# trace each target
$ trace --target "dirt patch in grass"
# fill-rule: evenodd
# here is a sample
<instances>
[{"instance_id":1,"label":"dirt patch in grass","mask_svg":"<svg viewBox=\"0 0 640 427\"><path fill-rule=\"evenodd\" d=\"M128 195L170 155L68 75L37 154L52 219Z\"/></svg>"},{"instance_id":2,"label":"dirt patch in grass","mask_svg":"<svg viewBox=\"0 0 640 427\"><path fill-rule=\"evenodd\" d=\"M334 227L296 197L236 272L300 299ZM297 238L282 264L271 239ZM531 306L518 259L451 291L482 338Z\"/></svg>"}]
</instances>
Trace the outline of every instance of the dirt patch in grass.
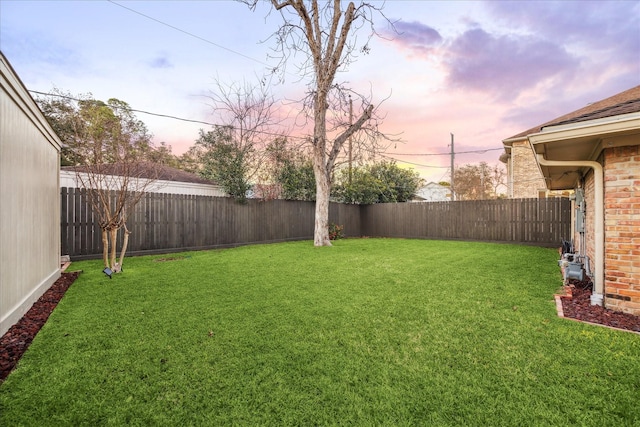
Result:
<instances>
[{"instance_id":1,"label":"dirt patch in grass","mask_svg":"<svg viewBox=\"0 0 640 427\"><path fill-rule=\"evenodd\" d=\"M38 299L23 317L4 334L0 339L0 383L5 379L14 368L23 354L29 346L38 332L45 323L50 315L64 295L67 290L79 275L79 272L71 272L69 273L62 273L61 277Z\"/></svg>"},{"instance_id":2,"label":"dirt patch in grass","mask_svg":"<svg viewBox=\"0 0 640 427\"><path fill-rule=\"evenodd\" d=\"M170 257L154 259L154 262L164 262L173 261L177 261L185 259L185 257L179 256L177 257Z\"/></svg>"}]
</instances>

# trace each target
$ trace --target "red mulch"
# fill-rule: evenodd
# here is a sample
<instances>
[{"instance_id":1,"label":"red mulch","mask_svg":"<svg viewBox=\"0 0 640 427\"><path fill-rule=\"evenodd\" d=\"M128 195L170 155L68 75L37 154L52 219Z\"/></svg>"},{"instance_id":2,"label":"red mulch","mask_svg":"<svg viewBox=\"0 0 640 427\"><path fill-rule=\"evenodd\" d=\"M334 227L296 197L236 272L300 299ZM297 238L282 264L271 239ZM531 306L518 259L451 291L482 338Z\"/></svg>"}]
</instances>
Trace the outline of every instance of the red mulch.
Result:
<instances>
[{"instance_id":1,"label":"red mulch","mask_svg":"<svg viewBox=\"0 0 640 427\"><path fill-rule=\"evenodd\" d=\"M565 296L561 297L562 306L565 317L587 322L594 323L631 331L640 332L640 316L635 316L630 314L615 311L596 305L591 305L590 297L592 292L592 286L591 282L585 282L571 281L570 286L571 292L571 296Z\"/></svg>"},{"instance_id":2,"label":"red mulch","mask_svg":"<svg viewBox=\"0 0 640 427\"><path fill-rule=\"evenodd\" d=\"M38 299L23 317L4 334L0 339L0 383L5 379L16 365L20 358L29 346L38 332L45 323L50 315L64 295L67 290L79 275L79 271L78 272L62 273L61 277Z\"/></svg>"}]
</instances>

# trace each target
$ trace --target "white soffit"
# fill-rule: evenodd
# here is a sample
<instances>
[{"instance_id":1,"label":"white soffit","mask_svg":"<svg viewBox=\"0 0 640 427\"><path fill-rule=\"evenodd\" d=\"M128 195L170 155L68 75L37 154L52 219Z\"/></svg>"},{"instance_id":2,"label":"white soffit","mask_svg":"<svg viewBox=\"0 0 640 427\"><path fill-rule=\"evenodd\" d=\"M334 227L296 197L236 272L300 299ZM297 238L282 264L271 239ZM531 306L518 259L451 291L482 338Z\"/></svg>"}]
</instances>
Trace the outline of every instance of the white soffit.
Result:
<instances>
[{"instance_id":1,"label":"white soffit","mask_svg":"<svg viewBox=\"0 0 640 427\"><path fill-rule=\"evenodd\" d=\"M612 147L632 145L640 145L640 113L632 113L611 117L571 123L543 128L541 132L528 136L533 150L536 154L542 154L545 159L555 161L596 161L603 149ZM540 169L546 180L548 187L553 190L572 188L586 170L569 165L565 166L545 166L539 165Z\"/></svg>"}]
</instances>

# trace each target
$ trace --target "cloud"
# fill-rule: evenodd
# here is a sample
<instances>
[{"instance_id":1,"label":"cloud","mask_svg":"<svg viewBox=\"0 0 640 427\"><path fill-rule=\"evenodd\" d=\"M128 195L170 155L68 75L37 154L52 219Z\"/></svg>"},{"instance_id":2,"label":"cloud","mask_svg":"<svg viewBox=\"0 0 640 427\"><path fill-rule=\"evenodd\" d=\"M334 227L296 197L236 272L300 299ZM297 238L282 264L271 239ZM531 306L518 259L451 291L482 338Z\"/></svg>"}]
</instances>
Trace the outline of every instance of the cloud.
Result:
<instances>
[{"instance_id":1,"label":"cloud","mask_svg":"<svg viewBox=\"0 0 640 427\"><path fill-rule=\"evenodd\" d=\"M536 91L555 92L559 98L565 95L572 97L592 86L600 87L613 86L622 90L640 83L640 2L609 1L571 2L521 2L485 1L483 7L488 16L481 22L462 19L466 29L445 38L435 28L420 22L399 22L395 24L398 33L393 42L421 57L432 61L442 73L449 89L471 90L483 93L497 101L514 100Z\"/></svg>"},{"instance_id":2,"label":"cloud","mask_svg":"<svg viewBox=\"0 0 640 427\"><path fill-rule=\"evenodd\" d=\"M548 95L542 94L539 97L510 110L502 118L506 124L511 124L519 128L518 133L551 120L595 102L599 101L638 85L638 75L628 75L613 79L607 79L603 83L595 85L578 85L580 90L569 90L565 87L558 86L550 89Z\"/></svg>"},{"instance_id":3,"label":"cloud","mask_svg":"<svg viewBox=\"0 0 640 427\"><path fill-rule=\"evenodd\" d=\"M571 55L561 46L533 36L506 35L500 36L493 35L480 28L473 28L451 41L442 59L448 74L448 82L454 87L481 91L491 94L500 99L517 98L522 91L529 89L549 79L565 79L574 73L579 64L579 60Z\"/></svg>"},{"instance_id":4,"label":"cloud","mask_svg":"<svg viewBox=\"0 0 640 427\"><path fill-rule=\"evenodd\" d=\"M502 2L488 1L483 4L494 22L515 29L521 34L531 34L543 44L555 45L566 53L570 52L568 60L569 68L563 72L558 69L556 76L563 76L557 80L550 79L541 91L528 98L504 117L505 122L519 125L524 130L632 87L640 83L640 2L610 1L568 2ZM572 57L575 62L573 71L570 67Z\"/></svg>"},{"instance_id":5,"label":"cloud","mask_svg":"<svg viewBox=\"0 0 640 427\"><path fill-rule=\"evenodd\" d=\"M640 73L640 2L630 1L623 1L515 2L486 1L485 5L488 11L496 21L505 23L512 27L528 31L548 40L555 40L582 52L588 52L592 55L597 54L602 59L635 66L636 71Z\"/></svg>"},{"instance_id":6,"label":"cloud","mask_svg":"<svg viewBox=\"0 0 640 427\"><path fill-rule=\"evenodd\" d=\"M168 58L164 56L158 56L150 61L149 64L152 68L173 68L174 65L170 62Z\"/></svg>"},{"instance_id":7,"label":"cloud","mask_svg":"<svg viewBox=\"0 0 640 427\"><path fill-rule=\"evenodd\" d=\"M443 39L438 31L424 24L417 22L409 22L399 21L394 24L396 33L392 35L394 42L402 47L415 51L421 54L427 54L442 43Z\"/></svg>"}]
</instances>

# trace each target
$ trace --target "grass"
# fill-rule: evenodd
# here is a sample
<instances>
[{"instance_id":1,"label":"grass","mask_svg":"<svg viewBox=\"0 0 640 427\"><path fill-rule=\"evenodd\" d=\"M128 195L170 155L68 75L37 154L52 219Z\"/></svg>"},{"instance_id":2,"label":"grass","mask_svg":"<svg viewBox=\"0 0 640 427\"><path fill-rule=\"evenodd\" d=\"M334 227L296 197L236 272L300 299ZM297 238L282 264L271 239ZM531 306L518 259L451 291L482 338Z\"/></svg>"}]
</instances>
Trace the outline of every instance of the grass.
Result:
<instances>
[{"instance_id":1,"label":"grass","mask_svg":"<svg viewBox=\"0 0 640 427\"><path fill-rule=\"evenodd\" d=\"M0 425L338 425L505 425L640 426L640 338L636 335L557 318L552 295L561 285L556 251L542 248L480 243L387 239L340 240L332 248L314 248L309 241L127 259L124 273L108 280L97 261L74 263L71 268L84 270L56 309L15 370L0 388Z\"/></svg>"}]
</instances>

